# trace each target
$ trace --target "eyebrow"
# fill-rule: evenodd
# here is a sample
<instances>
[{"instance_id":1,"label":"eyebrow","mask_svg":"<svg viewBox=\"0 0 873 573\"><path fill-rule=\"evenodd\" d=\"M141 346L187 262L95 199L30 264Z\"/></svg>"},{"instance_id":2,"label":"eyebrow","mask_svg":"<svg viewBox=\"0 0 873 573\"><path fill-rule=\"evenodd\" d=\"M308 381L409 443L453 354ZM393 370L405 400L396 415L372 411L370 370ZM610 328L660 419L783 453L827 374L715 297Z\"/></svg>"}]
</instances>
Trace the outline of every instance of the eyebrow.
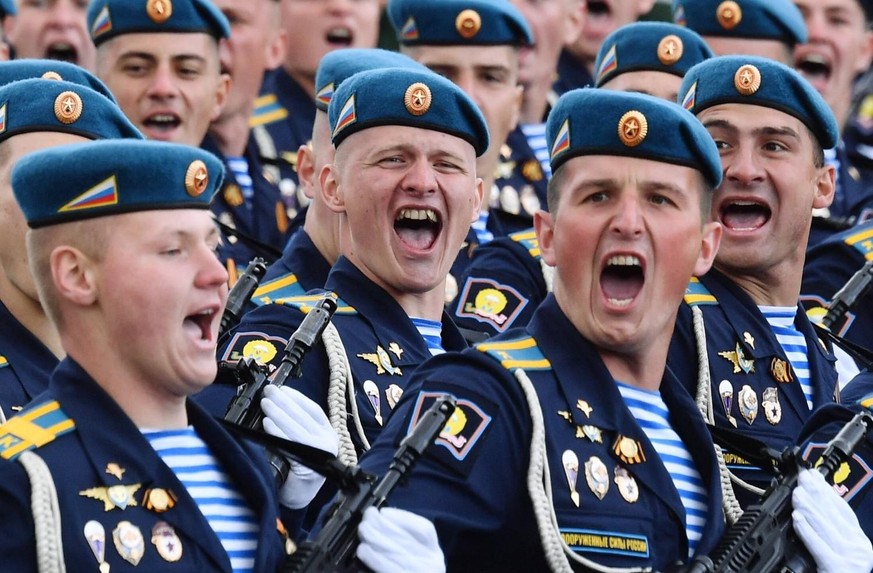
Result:
<instances>
[{"instance_id":1,"label":"eyebrow","mask_svg":"<svg viewBox=\"0 0 873 573\"><path fill-rule=\"evenodd\" d=\"M763 135L789 137L799 139L800 135L797 131L790 127L786 126L777 127L771 126L763 126L753 129L752 133L757 136ZM726 120L714 118L703 122L704 127L722 129L735 133L739 131L738 127Z\"/></svg>"}]
</instances>

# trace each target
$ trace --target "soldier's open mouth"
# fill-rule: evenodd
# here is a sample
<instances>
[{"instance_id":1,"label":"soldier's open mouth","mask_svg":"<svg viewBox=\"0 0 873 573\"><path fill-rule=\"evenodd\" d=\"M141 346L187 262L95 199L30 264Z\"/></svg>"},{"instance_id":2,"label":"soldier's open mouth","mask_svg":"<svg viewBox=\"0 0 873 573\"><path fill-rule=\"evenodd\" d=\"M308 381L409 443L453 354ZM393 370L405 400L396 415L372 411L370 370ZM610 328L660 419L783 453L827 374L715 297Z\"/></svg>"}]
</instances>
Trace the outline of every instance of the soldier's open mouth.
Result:
<instances>
[{"instance_id":1,"label":"soldier's open mouth","mask_svg":"<svg viewBox=\"0 0 873 573\"><path fill-rule=\"evenodd\" d=\"M618 306L628 306L640 292L644 284L644 273L638 257L631 255L617 255L609 258L606 265L601 272L600 283L602 291L611 304Z\"/></svg>"},{"instance_id":2,"label":"soldier's open mouth","mask_svg":"<svg viewBox=\"0 0 873 573\"><path fill-rule=\"evenodd\" d=\"M732 230L743 231L755 230L765 225L769 220L771 216L771 210L765 205L752 201L739 201L726 204L721 210L720 217L721 223L727 228Z\"/></svg>"},{"instance_id":3,"label":"soldier's open mouth","mask_svg":"<svg viewBox=\"0 0 873 573\"><path fill-rule=\"evenodd\" d=\"M429 209L402 209L394 220L394 228L402 242L418 250L427 250L433 245L441 230L442 226L439 215L436 211Z\"/></svg>"},{"instance_id":4,"label":"soldier's open mouth","mask_svg":"<svg viewBox=\"0 0 873 573\"><path fill-rule=\"evenodd\" d=\"M146 127L157 130L168 131L176 128L181 124L181 120L176 114L155 114L145 119L143 123Z\"/></svg>"},{"instance_id":5,"label":"soldier's open mouth","mask_svg":"<svg viewBox=\"0 0 873 573\"><path fill-rule=\"evenodd\" d=\"M215 314L215 309L207 309L200 312L187 316L184 321L186 328L199 331L200 340L212 340L212 326Z\"/></svg>"},{"instance_id":6,"label":"soldier's open mouth","mask_svg":"<svg viewBox=\"0 0 873 573\"><path fill-rule=\"evenodd\" d=\"M326 35L326 39L328 43L344 47L350 46L353 42L354 37L351 29L344 27L337 27L329 30Z\"/></svg>"},{"instance_id":7,"label":"soldier's open mouth","mask_svg":"<svg viewBox=\"0 0 873 573\"><path fill-rule=\"evenodd\" d=\"M78 52L74 46L65 42L58 42L53 44L52 44L46 49L45 56L48 59L64 61L76 64L78 63Z\"/></svg>"}]
</instances>

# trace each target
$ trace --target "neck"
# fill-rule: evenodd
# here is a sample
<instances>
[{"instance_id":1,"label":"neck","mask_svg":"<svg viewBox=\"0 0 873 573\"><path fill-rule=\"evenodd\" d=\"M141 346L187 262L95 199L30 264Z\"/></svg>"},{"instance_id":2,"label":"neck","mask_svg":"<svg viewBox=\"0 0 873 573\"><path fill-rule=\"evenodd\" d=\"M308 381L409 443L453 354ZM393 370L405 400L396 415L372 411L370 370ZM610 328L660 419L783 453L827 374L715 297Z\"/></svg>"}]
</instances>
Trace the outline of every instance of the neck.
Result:
<instances>
[{"instance_id":1,"label":"neck","mask_svg":"<svg viewBox=\"0 0 873 573\"><path fill-rule=\"evenodd\" d=\"M250 130L249 119L251 108L247 108L247 114L236 114L226 117L221 117L215 121L210 125L209 132L214 138L222 154L226 157L238 157L243 155L248 141Z\"/></svg>"},{"instance_id":2,"label":"neck","mask_svg":"<svg viewBox=\"0 0 873 573\"><path fill-rule=\"evenodd\" d=\"M313 200L309 206L305 218L303 228L317 249L327 262L333 265L339 257L340 249L338 237L338 218L317 200Z\"/></svg>"},{"instance_id":3,"label":"neck","mask_svg":"<svg viewBox=\"0 0 873 573\"><path fill-rule=\"evenodd\" d=\"M57 330L44 311L38 300L26 294L9 281L5 274L0 273L0 299L15 319L40 341L47 349L59 359L63 358L65 354Z\"/></svg>"},{"instance_id":4,"label":"neck","mask_svg":"<svg viewBox=\"0 0 873 573\"><path fill-rule=\"evenodd\" d=\"M523 98L520 113L520 123L533 124L542 123L548 107L548 96L551 90L551 83L539 82L525 85Z\"/></svg>"},{"instance_id":5,"label":"neck","mask_svg":"<svg viewBox=\"0 0 873 573\"><path fill-rule=\"evenodd\" d=\"M716 262L714 267L732 281L750 297L757 305L791 307L798 305L802 276L802 265L793 265L785 263L763 270L747 271L723 267Z\"/></svg>"},{"instance_id":6,"label":"neck","mask_svg":"<svg viewBox=\"0 0 873 573\"><path fill-rule=\"evenodd\" d=\"M285 70L292 79L301 86L310 97L314 99L315 97L315 77L314 73L306 73L302 71L289 68L288 66L285 66Z\"/></svg>"},{"instance_id":7,"label":"neck","mask_svg":"<svg viewBox=\"0 0 873 573\"><path fill-rule=\"evenodd\" d=\"M661 344L630 355L622 353L621 354L602 349L598 349L599 354L613 378L629 385L638 387L647 390L659 390L665 369L668 345Z\"/></svg>"}]
</instances>

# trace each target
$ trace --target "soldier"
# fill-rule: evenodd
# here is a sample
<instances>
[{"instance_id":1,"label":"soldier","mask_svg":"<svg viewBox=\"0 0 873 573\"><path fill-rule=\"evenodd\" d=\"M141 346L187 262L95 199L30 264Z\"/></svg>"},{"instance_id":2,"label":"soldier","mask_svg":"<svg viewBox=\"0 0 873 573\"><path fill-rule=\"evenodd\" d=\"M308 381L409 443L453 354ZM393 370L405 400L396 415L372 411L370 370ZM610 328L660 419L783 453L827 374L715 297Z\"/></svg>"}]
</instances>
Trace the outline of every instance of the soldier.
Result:
<instances>
[{"instance_id":1,"label":"soldier","mask_svg":"<svg viewBox=\"0 0 873 573\"><path fill-rule=\"evenodd\" d=\"M311 134L316 111L313 101L316 96L315 78L319 62L330 51L345 48L376 48L381 8L377 0L323 0L315 2L308 0L280 0L282 25L286 33L288 45L282 65L267 75L251 121L262 158L278 168L282 193L288 215L292 219L308 201L298 185L296 158L299 147L307 143Z\"/></svg>"},{"instance_id":2,"label":"soldier","mask_svg":"<svg viewBox=\"0 0 873 573\"><path fill-rule=\"evenodd\" d=\"M38 290L68 355L53 375L49 389L19 415L0 428L2 508L4 568L24 573L37 570L37 563L105 571L163 570L194 571L280 571L287 534L278 518L274 480L258 450L237 441L187 397L212 382L217 370L214 357L218 326L227 291L227 272L214 256L219 237L208 211L210 198L221 182L222 164L209 153L192 147L153 141L116 140L64 146L28 155L13 169L12 184L29 226L28 253ZM289 388L272 388L262 401L266 431L323 448L337 440L319 408ZM389 523L427 523L410 515L376 513L367 518L380 531ZM299 477L293 470L278 496L286 506L294 497ZM420 554L410 563L421 564L423 554L442 559L435 545L406 540ZM30 509L34 507L51 507L48 513ZM379 560L364 562L379 569Z\"/></svg>"},{"instance_id":3,"label":"soldier","mask_svg":"<svg viewBox=\"0 0 873 573\"><path fill-rule=\"evenodd\" d=\"M79 0L47 0L40 2L30 2L18 1L18 6L14 18L5 18L3 22L4 32L16 58L40 59L45 58L65 61L79 65L90 71L95 70L95 53L94 46L89 39L86 17L87 2ZM3 4L15 4L16 0L4 0Z\"/></svg>"},{"instance_id":4,"label":"soldier","mask_svg":"<svg viewBox=\"0 0 873 573\"><path fill-rule=\"evenodd\" d=\"M500 193L495 184L501 150L508 135L517 127L523 88L518 84L519 50L530 48L533 38L522 14L508 0L475 0L460 4L452 0L421 2L414 0L391 0L388 5L388 12L403 53L454 82L476 102L485 117L492 143L489 148L477 161L477 173L482 179L486 194L496 196ZM472 254L478 246L527 226L527 219L498 210L492 213L484 202L478 219L473 225L451 271L445 301L450 304L458 294L457 278L464 272Z\"/></svg>"},{"instance_id":5,"label":"soldier","mask_svg":"<svg viewBox=\"0 0 873 573\"><path fill-rule=\"evenodd\" d=\"M542 260L534 229L530 228L495 240L474 253L471 264L461 278L461 294L452 309L456 322L463 328L491 335L503 332L512 327L526 325L537 307L551 290L552 271ZM646 93L675 101L683 74L694 65L710 57L712 53L700 37L690 30L666 23L640 22L621 27L605 39L597 59L597 87Z\"/></svg>"},{"instance_id":6,"label":"soldier","mask_svg":"<svg viewBox=\"0 0 873 573\"><path fill-rule=\"evenodd\" d=\"M823 150L834 146L838 136L837 122L823 98L796 72L772 60L747 56L722 56L702 63L687 72L679 95L684 107L696 114L720 148L725 181L715 192L711 216L725 228L712 271L691 281L683 304L680 309L668 364L693 395L697 396L705 417L718 426L733 429L756 438L778 451L793 443L812 409L834 401L837 379L833 353L816 335L807 317L798 304L803 266L813 209L827 207L834 195L834 168L824 162ZM725 454L726 465L742 483L735 491L743 508L767 487L772 477L739 456Z\"/></svg>"},{"instance_id":7,"label":"soldier","mask_svg":"<svg viewBox=\"0 0 873 573\"><path fill-rule=\"evenodd\" d=\"M790 0L672 0L673 19L676 24L687 27L701 35L716 55L751 55L770 58L787 65L792 65L794 47L807 41L807 33L802 14Z\"/></svg>"},{"instance_id":8,"label":"soldier","mask_svg":"<svg viewBox=\"0 0 873 573\"><path fill-rule=\"evenodd\" d=\"M325 339L330 341L309 351L301 379L291 384L318 402L329 415L341 438L341 458L351 461L371 444L390 415L413 369L434 353L466 346L444 309L445 279L472 221L476 218L482 196L481 182L475 176L475 159L488 148L488 130L476 105L455 84L427 70L392 68L364 71L344 80L332 97L328 112L336 158L321 171L321 188L326 205L340 216L340 256L327 278L325 289L339 297L339 306ZM302 319L304 312L322 295L315 293L304 296L283 298L280 304L267 304L247 313L219 353L220 359L235 361L244 356L254 356L275 366L282 357L281 350Z\"/></svg>"},{"instance_id":9,"label":"soldier","mask_svg":"<svg viewBox=\"0 0 873 573\"><path fill-rule=\"evenodd\" d=\"M113 101L107 88L95 77L78 66L57 61L39 60L17 60L0 64L0 100L4 128L0 136L0 188L3 206L0 210L0 221L3 231L0 241L0 321L4 325L0 332L0 423L48 387L49 376L64 353L56 330L41 307L25 254L25 222L12 194L9 173L18 160L27 153L57 145L103 138L142 137Z\"/></svg>"}]
</instances>

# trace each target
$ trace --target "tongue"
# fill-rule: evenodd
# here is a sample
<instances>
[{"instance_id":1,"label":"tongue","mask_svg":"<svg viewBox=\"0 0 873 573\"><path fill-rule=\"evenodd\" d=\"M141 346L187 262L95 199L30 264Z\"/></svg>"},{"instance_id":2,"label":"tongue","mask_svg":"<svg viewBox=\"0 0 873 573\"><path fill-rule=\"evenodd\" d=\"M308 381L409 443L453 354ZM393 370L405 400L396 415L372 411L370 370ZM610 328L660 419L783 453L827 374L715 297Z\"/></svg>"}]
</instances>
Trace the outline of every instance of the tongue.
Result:
<instances>
[{"instance_id":1,"label":"tongue","mask_svg":"<svg viewBox=\"0 0 873 573\"><path fill-rule=\"evenodd\" d=\"M397 227L396 231L401 241L405 244L417 250L425 250L431 247L435 240L436 235L433 228L423 227L415 229L406 227Z\"/></svg>"},{"instance_id":2,"label":"tongue","mask_svg":"<svg viewBox=\"0 0 873 573\"><path fill-rule=\"evenodd\" d=\"M635 298L642 288L643 283L641 274L638 269L626 271L620 271L616 269L608 268L603 272L601 279L601 289L608 299L622 300L626 300Z\"/></svg>"},{"instance_id":3,"label":"tongue","mask_svg":"<svg viewBox=\"0 0 873 573\"><path fill-rule=\"evenodd\" d=\"M766 214L759 209L738 209L734 208L724 212L722 219L723 224L730 229L756 229L764 225L767 220Z\"/></svg>"}]
</instances>

